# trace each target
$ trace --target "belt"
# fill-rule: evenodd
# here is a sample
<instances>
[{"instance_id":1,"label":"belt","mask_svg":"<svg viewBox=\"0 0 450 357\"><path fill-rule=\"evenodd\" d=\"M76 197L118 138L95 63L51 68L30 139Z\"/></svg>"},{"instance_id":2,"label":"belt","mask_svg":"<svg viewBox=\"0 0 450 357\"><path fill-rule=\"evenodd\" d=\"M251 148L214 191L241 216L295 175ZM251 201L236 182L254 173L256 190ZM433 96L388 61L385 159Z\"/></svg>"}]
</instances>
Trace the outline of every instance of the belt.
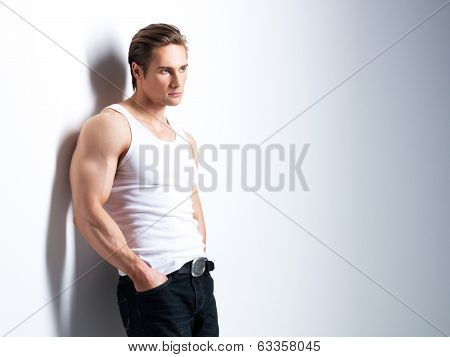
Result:
<instances>
[{"instance_id":1,"label":"belt","mask_svg":"<svg viewBox=\"0 0 450 357\"><path fill-rule=\"evenodd\" d=\"M198 257L186 263L179 269L167 275L178 274L190 274L195 277L199 277L204 273L214 270L214 263L205 257Z\"/></svg>"}]
</instances>

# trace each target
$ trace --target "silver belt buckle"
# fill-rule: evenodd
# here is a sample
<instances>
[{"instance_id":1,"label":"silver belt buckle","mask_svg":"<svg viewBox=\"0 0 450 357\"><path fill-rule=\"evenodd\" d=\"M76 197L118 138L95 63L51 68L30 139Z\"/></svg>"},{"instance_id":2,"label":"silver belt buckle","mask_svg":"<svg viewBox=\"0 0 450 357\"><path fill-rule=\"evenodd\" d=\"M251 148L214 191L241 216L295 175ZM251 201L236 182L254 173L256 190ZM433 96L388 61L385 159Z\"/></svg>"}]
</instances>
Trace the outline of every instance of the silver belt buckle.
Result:
<instances>
[{"instance_id":1,"label":"silver belt buckle","mask_svg":"<svg viewBox=\"0 0 450 357\"><path fill-rule=\"evenodd\" d=\"M197 257L192 261L191 268L191 275L195 277L199 277L200 276L204 273L206 265L206 262L207 258L203 257Z\"/></svg>"}]
</instances>

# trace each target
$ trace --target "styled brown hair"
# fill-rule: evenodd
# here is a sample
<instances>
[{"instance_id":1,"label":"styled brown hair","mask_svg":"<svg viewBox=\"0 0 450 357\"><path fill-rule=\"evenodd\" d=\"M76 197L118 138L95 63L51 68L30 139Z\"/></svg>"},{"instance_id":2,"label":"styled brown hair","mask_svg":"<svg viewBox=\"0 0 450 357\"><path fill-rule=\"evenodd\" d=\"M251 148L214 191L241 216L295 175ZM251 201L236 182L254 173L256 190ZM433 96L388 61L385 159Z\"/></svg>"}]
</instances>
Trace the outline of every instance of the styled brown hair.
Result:
<instances>
[{"instance_id":1,"label":"styled brown hair","mask_svg":"<svg viewBox=\"0 0 450 357\"><path fill-rule=\"evenodd\" d=\"M162 23L157 23L155 24L151 24L146 27L139 30L133 37L129 48L128 59L132 80L133 90L136 90L136 79L133 74L132 69L132 62L135 62L143 68L144 76L153 57L153 50L158 47L166 46L170 44L183 45L188 52L188 50L186 37L180 33L180 30L175 26Z\"/></svg>"}]
</instances>

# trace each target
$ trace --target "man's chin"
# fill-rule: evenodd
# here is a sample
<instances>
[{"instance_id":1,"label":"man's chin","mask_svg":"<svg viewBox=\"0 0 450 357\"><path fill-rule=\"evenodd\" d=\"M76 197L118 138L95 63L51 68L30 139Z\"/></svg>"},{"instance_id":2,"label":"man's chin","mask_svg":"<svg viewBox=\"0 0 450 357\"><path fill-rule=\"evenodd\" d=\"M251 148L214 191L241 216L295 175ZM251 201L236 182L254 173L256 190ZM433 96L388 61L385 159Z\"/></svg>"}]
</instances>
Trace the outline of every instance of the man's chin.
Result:
<instances>
[{"instance_id":1,"label":"man's chin","mask_svg":"<svg viewBox=\"0 0 450 357\"><path fill-rule=\"evenodd\" d=\"M180 104L181 102L182 101L174 102L169 101L165 103L167 104L165 105L170 106L176 106Z\"/></svg>"},{"instance_id":2,"label":"man's chin","mask_svg":"<svg viewBox=\"0 0 450 357\"><path fill-rule=\"evenodd\" d=\"M176 106L180 104L181 102L181 98L175 98L167 100L166 101L166 105L171 106Z\"/></svg>"}]
</instances>

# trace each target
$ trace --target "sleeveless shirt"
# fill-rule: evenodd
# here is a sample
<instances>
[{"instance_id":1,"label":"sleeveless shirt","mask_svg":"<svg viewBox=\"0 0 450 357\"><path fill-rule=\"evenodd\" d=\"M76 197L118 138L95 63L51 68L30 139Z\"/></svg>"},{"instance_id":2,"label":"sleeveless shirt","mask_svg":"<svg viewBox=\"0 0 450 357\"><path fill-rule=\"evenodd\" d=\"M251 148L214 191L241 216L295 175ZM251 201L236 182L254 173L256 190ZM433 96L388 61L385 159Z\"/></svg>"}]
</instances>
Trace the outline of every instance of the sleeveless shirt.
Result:
<instances>
[{"instance_id":1,"label":"sleeveless shirt","mask_svg":"<svg viewBox=\"0 0 450 357\"><path fill-rule=\"evenodd\" d=\"M192 203L192 186L197 183L198 172L189 143L178 134L186 136L186 132L179 126L169 122L176 134L176 141L166 141L158 138L143 124L130 114L125 107L117 103L106 107L121 113L127 119L131 133L131 144L123 157L119 162L110 195L104 207L118 225L124 235L128 245L133 252L151 267L167 275L180 268L187 262L197 257L209 257L204 250L203 238L198 229L198 222L193 216L194 211ZM119 268L119 275L126 275Z\"/></svg>"}]
</instances>

